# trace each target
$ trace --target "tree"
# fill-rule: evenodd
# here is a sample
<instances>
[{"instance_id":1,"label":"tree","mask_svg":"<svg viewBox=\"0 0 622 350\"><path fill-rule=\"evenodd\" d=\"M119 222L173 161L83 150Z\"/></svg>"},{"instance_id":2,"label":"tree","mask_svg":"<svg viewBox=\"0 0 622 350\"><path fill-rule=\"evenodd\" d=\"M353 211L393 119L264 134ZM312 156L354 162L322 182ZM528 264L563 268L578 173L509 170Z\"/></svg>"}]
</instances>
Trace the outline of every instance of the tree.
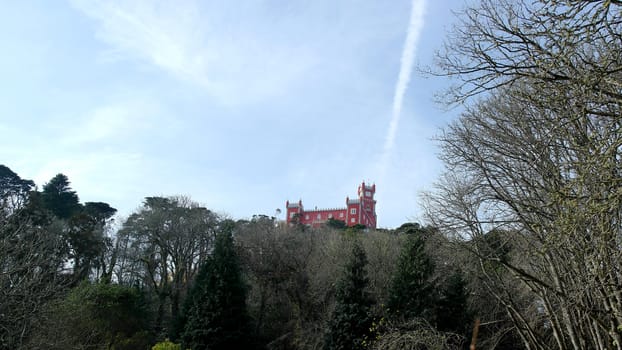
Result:
<instances>
[{"instance_id":1,"label":"tree","mask_svg":"<svg viewBox=\"0 0 622 350\"><path fill-rule=\"evenodd\" d=\"M42 196L43 202L48 209L54 213L54 215L60 219L68 219L80 211L81 207L77 193L71 189L69 180L66 175L59 173L43 186Z\"/></svg>"},{"instance_id":2,"label":"tree","mask_svg":"<svg viewBox=\"0 0 622 350\"><path fill-rule=\"evenodd\" d=\"M313 296L310 278L311 258L316 248L316 233L309 231L303 234L294 227L276 226L273 218L255 216L249 221L236 223L235 234L238 253L246 279L250 286L247 302L250 314L254 320L255 332L265 343L277 340L282 344L287 343L287 346L295 347L295 343L309 337L301 332L312 328L307 324L314 321L319 311L317 300Z\"/></svg>"},{"instance_id":3,"label":"tree","mask_svg":"<svg viewBox=\"0 0 622 350\"><path fill-rule=\"evenodd\" d=\"M455 29L439 61L442 71L461 80L451 94L449 102L466 101L473 95L486 92L485 98L469 106L460 119L450 126L440 138L443 147L442 158L453 173L446 174L433 194L428 197L429 218L461 247L479 260L481 276L489 292L505 307L526 348L593 349L621 348L622 307L619 286L622 280L619 267L622 263L619 246L621 234L619 219L622 205L620 168L622 136L620 124L622 73L622 21L619 1L485 1L478 6L469 8L462 14L463 24ZM512 252L501 259L481 237L496 230L500 242L512 242Z\"/></svg>"},{"instance_id":4,"label":"tree","mask_svg":"<svg viewBox=\"0 0 622 350\"><path fill-rule=\"evenodd\" d=\"M408 237L403 248L398 262L398 266L391 285L389 299L387 304L388 310L392 315L405 320L416 318L426 318L428 322L432 322L435 299L434 293L435 289L433 282L431 280L434 269L433 262L425 251L425 242L419 233Z\"/></svg>"},{"instance_id":5,"label":"tree","mask_svg":"<svg viewBox=\"0 0 622 350\"><path fill-rule=\"evenodd\" d=\"M367 288L369 282L366 269L367 259L364 250L357 241L352 247L351 257L345 268L336 290L336 302L325 338L324 349L366 349L371 341L373 317L370 312L373 302L368 293Z\"/></svg>"},{"instance_id":6,"label":"tree","mask_svg":"<svg viewBox=\"0 0 622 350\"><path fill-rule=\"evenodd\" d=\"M156 332L166 335L169 330L166 326L178 317L180 307L188 287L188 282L194 279L200 264L207 256L212 247L212 241L220 220L216 214L185 197L147 197L142 207L125 221L117 237L118 248L124 250L124 256L119 257L117 276L122 282L130 285L141 284L153 292L158 300L155 306L157 310L155 322Z\"/></svg>"},{"instance_id":7,"label":"tree","mask_svg":"<svg viewBox=\"0 0 622 350\"><path fill-rule=\"evenodd\" d=\"M226 222L216 237L213 253L204 262L188 295L185 305L181 323L183 331L181 335L184 348L189 348L194 350L203 349L241 349L248 348L251 328L246 306L246 287L242 278L240 264L236 254L232 236L233 222Z\"/></svg>"},{"instance_id":8,"label":"tree","mask_svg":"<svg viewBox=\"0 0 622 350\"><path fill-rule=\"evenodd\" d=\"M74 279L76 283L88 278L93 269L101 267L102 257L107 249L109 241L105 235L105 230L109 219L115 214L116 210L106 203L98 202L89 202L84 205L80 204L78 194L71 189L68 177L63 174L58 174L43 186L43 191L39 195L44 208L51 212L58 221L58 225L65 226L60 233L65 244L65 252L73 270Z\"/></svg>"},{"instance_id":9,"label":"tree","mask_svg":"<svg viewBox=\"0 0 622 350\"><path fill-rule=\"evenodd\" d=\"M31 348L60 349L147 349L152 340L148 330L150 321L150 310L146 296L137 289L113 284L93 283L84 281L69 292L65 297L51 304L45 315L41 319L32 339L27 346Z\"/></svg>"},{"instance_id":10,"label":"tree","mask_svg":"<svg viewBox=\"0 0 622 350\"><path fill-rule=\"evenodd\" d=\"M92 246L97 247L93 255L89 256L86 266L83 270L90 270L95 269L95 279L104 283L110 283L112 280L112 275L116 266L118 255L118 246L115 244L114 237L111 233L114 221L113 217L117 211L116 209L111 207L108 203L100 202L85 202L82 213L89 218L90 226L89 224L90 231L86 231L88 237L93 237L97 239Z\"/></svg>"},{"instance_id":11,"label":"tree","mask_svg":"<svg viewBox=\"0 0 622 350\"><path fill-rule=\"evenodd\" d=\"M85 202L84 205L83 212L98 222L101 226L105 225L106 221L115 215L117 211L116 209L111 207L108 203L102 202Z\"/></svg>"},{"instance_id":12,"label":"tree","mask_svg":"<svg viewBox=\"0 0 622 350\"><path fill-rule=\"evenodd\" d=\"M336 286L344 267L349 261L353 244L358 241L365 251L368 262L366 266L368 281L367 294L373 300L386 300L387 288L391 281L404 236L371 230L363 234L332 229L325 227L300 229L294 226L276 225L273 220L257 216L249 220L237 221L235 233L236 244L242 263L245 278L250 287L247 303L259 340L269 349L316 349L323 346L326 328L335 307ZM375 304L369 309L372 314L380 313L381 305Z\"/></svg>"},{"instance_id":13,"label":"tree","mask_svg":"<svg viewBox=\"0 0 622 350\"><path fill-rule=\"evenodd\" d=\"M0 165L0 206L3 210L0 214L0 218L4 218L6 215L10 215L16 210L23 208L25 205L29 194L35 186L33 180L23 180L9 168L3 165Z\"/></svg>"},{"instance_id":14,"label":"tree","mask_svg":"<svg viewBox=\"0 0 622 350\"><path fill-rule=\"evenodd\" d=\"M377 340L373 343L373 349L382 350L400 350L404 349L423 350L456 350L465 348L461 343L463 339L452 333L444 333L439 331L433 327L423 319L414 319L406 321L385 320L379 327L380 335Z\"/></svg>"},{"instance_id":15,"label":"tree","mask_svg":"<svg viewBox=\"0 0 622 350\"><path fill-rule=\"evenodd\" d=\"M20 349L28 339L31 332L36 326L44 306L65 289L67 283L63 276L63 251L58 228L54 226L46 212L41 210L38 204L38 197L31 192L35 184L29 180L23 180L6 166L0 166L0 335L0 349Z\"/></svg>"},{"instance_id":16,"label":"tree","mask_svg":"<svg viewBox=\"0 0 622 350\"><path fill-rule=\"evenodd\" d=\"M329 218L326 222L326 224L325 225L331 228L339 230L345 230L347 227L345 221L332 218Z\"/></svg>"},{"instance_id":17,"label":"tree","mask_svg":"<svg viewBox=\"0 0 622 350\"><path fill-rule=\"evenodd\" d=\"M556 90L581 89L599 102L586 108L591 114L616 117L615 105L619 105L622 96L619 91L622 40L621 33L620 9L622 2L606 0L581 0L563 1L541 0L532 1L518 0L485 0L467 8L458 16L459 22L451 31L437 57L438 70L431 73L456 78L456 83L444 94L447 102L463 102L480 93L491 92L525 81L532 81L534 88L541 92L529 97L533 104L543 106L553 100L564 101L564 95L551 93Z\"/></svg>"},{"instance_id":18,"label":"tree","mask_svg":"<svg viewBox=\"0 0 622 350\"><path fill-rule=\"evenodd\" d=\"M518 86L492 97L465 114L443 137L445 159L455 171L462 172L461 179L448 175L438 192L430 197L431 218L437 225L454 234L456 241L468 236L474 243L463 246L482 261L481 271L488 280L493 292L506 306L527 344L548 344L561 348L585 348L589 342L596 348L604 348L604 338L612 342L620 337L617 328L622 322L622 305L614 296L620 279L617 267L621 263L619 251L610 244L621 236L617 220L622 199L613 188L619 186L619 156L611 153L622 140L616 119L594 119L571 106L552 106L554 110L538 108L522 98L529 87ZM497 264L532 293L531 299L532 307L527 307L508 294L507 274L486 268L492 263ZM483 235L496 231L496 246L511 241L515 254L499 256ZM588 327L580 319L591 319Z\"/></svg>"},{"instance_id":19,"label":"tree","mask_svg":"<svg viewBox=\"0 0 622 350\"><path fill-rule=\"evenodd\" d=\"M472 324L472 320L468 306L468 298L467 283L460 271L456 271L448 277L441 291L439 298L436 303L435 310L436 327L439 331L448 332L452 332L464 336L470 333Z\"/></svg>"},{"instance_id":20,"label":"tree","mask_svg":"<svg viewBox=\"0 0 622 350\"><path fill-rule=\"evenodd\" d=\"M70 250L69 258L73 260L73 271L76 281L87 279L94 268L101 269L103 280L109 280L110 271L106 271L104 256L111 243L109 237L106 236L106 228L110 218L116 213L116 209L111 207L107 203L97 202L88 202L66 222L68 227L65 234Z\"/></svg>"}]
</instances>

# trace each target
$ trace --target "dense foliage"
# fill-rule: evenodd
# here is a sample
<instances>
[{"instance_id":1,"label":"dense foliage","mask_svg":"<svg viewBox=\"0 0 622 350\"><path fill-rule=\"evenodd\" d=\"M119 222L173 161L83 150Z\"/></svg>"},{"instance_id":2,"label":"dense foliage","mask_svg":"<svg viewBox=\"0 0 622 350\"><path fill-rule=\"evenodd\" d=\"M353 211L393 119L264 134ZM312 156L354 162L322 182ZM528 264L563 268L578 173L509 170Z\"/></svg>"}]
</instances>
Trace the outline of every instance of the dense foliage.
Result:
<instances>
[{"instance_id":1,"label":"dense foliage","mask_svg":"<svg viewBox=\"0 0 622 350\"><path fill-rule=\"evenodd\" d=\"M428 318L433 317L432 310L435 304L435 286L431 280L434 270L434 266L432 261L425 250L425 244L424 239L420 234L416 233L407 238L398 262L397 268L390 291L390 296L387 305L389 312L396 316L402 317L407 319L416 318Z\"/></svg>"},{"instance_id":2,"label":"dense foliage","mask_svg":"<svg viewBox=\"0 0 622 350\"><path fill-rule=\"evenodd\" d=\"M2 266L0 339L3 349L149 349L154 346L178 346L164 341L169 338L189 349L240 347L276 349L349 348L371 348L385 334L389 340L395 322L388 323L387 305L394 292L386 287L403 277L404 261L417 231L442 239L438 232L410 223L394 231L372 231L361 228L325 227L317 229L283 225L271 217L261 215L235 222L225 219L185 197L150 197L113 232L111 225L115 209L106 203L94 202L80 203L66 176L57 175L45 194L35 190L34 184L4 167L2 171L2 216L0 249ZM461 299L456 303L448 293L444 309L458 310L466 307ZM424 268L432 281L445 282L434 273L430 257ZM418 241L419 253L432 251L425 240ZM433 299L425 299L429 304L426 309L436 310ZM435 323L432 311L428 324Z\"/></svg>"},{"instance_id":3,"label":"dense foliage","mask_svg":"<svg viewBox=\"0 0 622 350\"><path fill-rule=\"evenodd\" d=\"M250 322L246 306L246 287L242 278L240 266L234 245L232 235L233 223L226 222L216 237L213 253L204 262L186 299L184 310L180 323L182 346L191 350L214 349L249 349L251 334Z\"/></svg>"},{"instance_id":4,"label":"dense foliage","mask_svg":"<svg viewBox=\"0 0 622 350\"><path fill-rule=\"evenodd\" d=\"M365 253L359 243L355 242L352 247L351 256L340 279L337 283L335 301L335 308L332 314L325 340L324 349L330 350L345 349L365 349L373 338L372 328L373 320L371 309L373 302L367 290L369 281L366 270L367 260Z\"/></svg>"}]
</instances>

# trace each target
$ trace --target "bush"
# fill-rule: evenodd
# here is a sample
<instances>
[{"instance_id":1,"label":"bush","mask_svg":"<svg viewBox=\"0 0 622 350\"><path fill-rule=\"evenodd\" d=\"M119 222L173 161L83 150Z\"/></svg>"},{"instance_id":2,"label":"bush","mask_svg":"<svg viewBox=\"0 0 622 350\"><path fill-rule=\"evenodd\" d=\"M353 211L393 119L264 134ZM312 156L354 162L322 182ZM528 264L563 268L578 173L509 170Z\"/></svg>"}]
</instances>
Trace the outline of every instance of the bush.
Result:
<instances>
[{"instance_id":1,"label":"bush","mask_svg":"<svg viewBox=\"0 0 622 350\"><path fill-rule=\"evenodd\" d=\"M156 344L152 347L152 350L181 350L181 345L172 342L167 339L166 341L160 342Z\"/></svg>"}]
</instances>

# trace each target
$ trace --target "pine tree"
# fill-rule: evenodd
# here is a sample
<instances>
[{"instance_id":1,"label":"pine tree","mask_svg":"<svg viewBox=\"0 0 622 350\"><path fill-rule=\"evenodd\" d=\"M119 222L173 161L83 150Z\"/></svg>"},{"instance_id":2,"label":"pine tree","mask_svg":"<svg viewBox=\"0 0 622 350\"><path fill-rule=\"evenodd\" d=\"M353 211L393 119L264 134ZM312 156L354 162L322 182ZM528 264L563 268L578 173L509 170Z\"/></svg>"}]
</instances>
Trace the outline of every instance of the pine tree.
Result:
<instances>
[{"instance_id":1,"label":"pine tree","mask_svg":"<svg viewBox=\"0 0 622 350\"><path fill-rule=\"evenodd\" d=\"M434 303L434 284L430 281L434 268L433 263L425 251L425 242L421 235L417 234L409 236L399 258L398 267L392 283L390 294L387 306L390 313L407 319L417 317L425 318L432 323Z\"/></svg>"},{"instance_id":2,"label":"pine tree","mask_svg":"<svg viewBox=\"0 0 622 350\"><path fill-rule=\"evenodd\" d=\"M63 174L58 174L43 186L42 198L45 205L49 210L53 212L55 216L61 219L68 219L81 210L81 207L77 193L71 189L69 180L67 176Z\"/></svg>"},{"instance_id":3,"label":"pine tree","mask_svg":"<svg viewBox=\"0 0 622 350\"><path fill-rule=\"evenodd\" d=\"M469 333L471 322L471 316L468 308L467 301L468 297L465 280L460 272L458 270L449 276L444 287L441 292L441 295L437 303L436 320L438 330L451 332L462 335L465 335Z\"/></svg>"},{"instance_id":4,"label":"pine tree","mask_svg":"<svg viewBox=\"0 0 622 350\"><path fill-rule=\"evenodd\" d=\"M366 271L367 259L364 251L357 241L353 247L351 257L345 268L344 275L337 285L335 310L334 310L325 339L324 349L362 349L366 348L367 342L371 333L370 329L372 325L373 321L370 310L373 301L368 294L367 287L369 282Z\"/></svg>"},{"instance_id":5,"label":"pine tree","mask_svg":"<svg viewBox=\"0 0 622 350\"><path fill-rule=\"evenodd\" d=\"M181 336L184 349L189 348L193 350L243 349L248 347L250 329L249 318L246 307L246 287L243 281L239 262L234 249L232 234L233 223L223 223L223 229L217 236L213 252L200 269L195 282L187 297L181 322L183 330Z\"/></svg>"}]
</instances>

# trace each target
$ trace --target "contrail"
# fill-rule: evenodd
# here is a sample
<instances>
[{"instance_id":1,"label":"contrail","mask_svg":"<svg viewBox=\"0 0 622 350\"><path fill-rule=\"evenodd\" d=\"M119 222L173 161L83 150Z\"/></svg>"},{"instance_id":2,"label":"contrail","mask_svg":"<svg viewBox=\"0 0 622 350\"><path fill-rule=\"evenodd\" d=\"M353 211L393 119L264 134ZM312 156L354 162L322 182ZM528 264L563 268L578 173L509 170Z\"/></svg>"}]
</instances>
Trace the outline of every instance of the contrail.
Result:
<instances>
[{"instance_id":1,"label":"contrail","mask_svg":"<svg viewBox=\"0 0 622 350\"><path fill-rule=\"evenodd\" d=\"M384 145L381 163L381 177L383 177L387 167L390 155L395 143L396 134L401 114L404 96L408 86L414 62L417 42L424 23L424 18L425 0L413 0L412 4L409 24L401 58L400 69L393 100L392 111L392 115L389 126Z\"/></svg>"}]
</instances>

